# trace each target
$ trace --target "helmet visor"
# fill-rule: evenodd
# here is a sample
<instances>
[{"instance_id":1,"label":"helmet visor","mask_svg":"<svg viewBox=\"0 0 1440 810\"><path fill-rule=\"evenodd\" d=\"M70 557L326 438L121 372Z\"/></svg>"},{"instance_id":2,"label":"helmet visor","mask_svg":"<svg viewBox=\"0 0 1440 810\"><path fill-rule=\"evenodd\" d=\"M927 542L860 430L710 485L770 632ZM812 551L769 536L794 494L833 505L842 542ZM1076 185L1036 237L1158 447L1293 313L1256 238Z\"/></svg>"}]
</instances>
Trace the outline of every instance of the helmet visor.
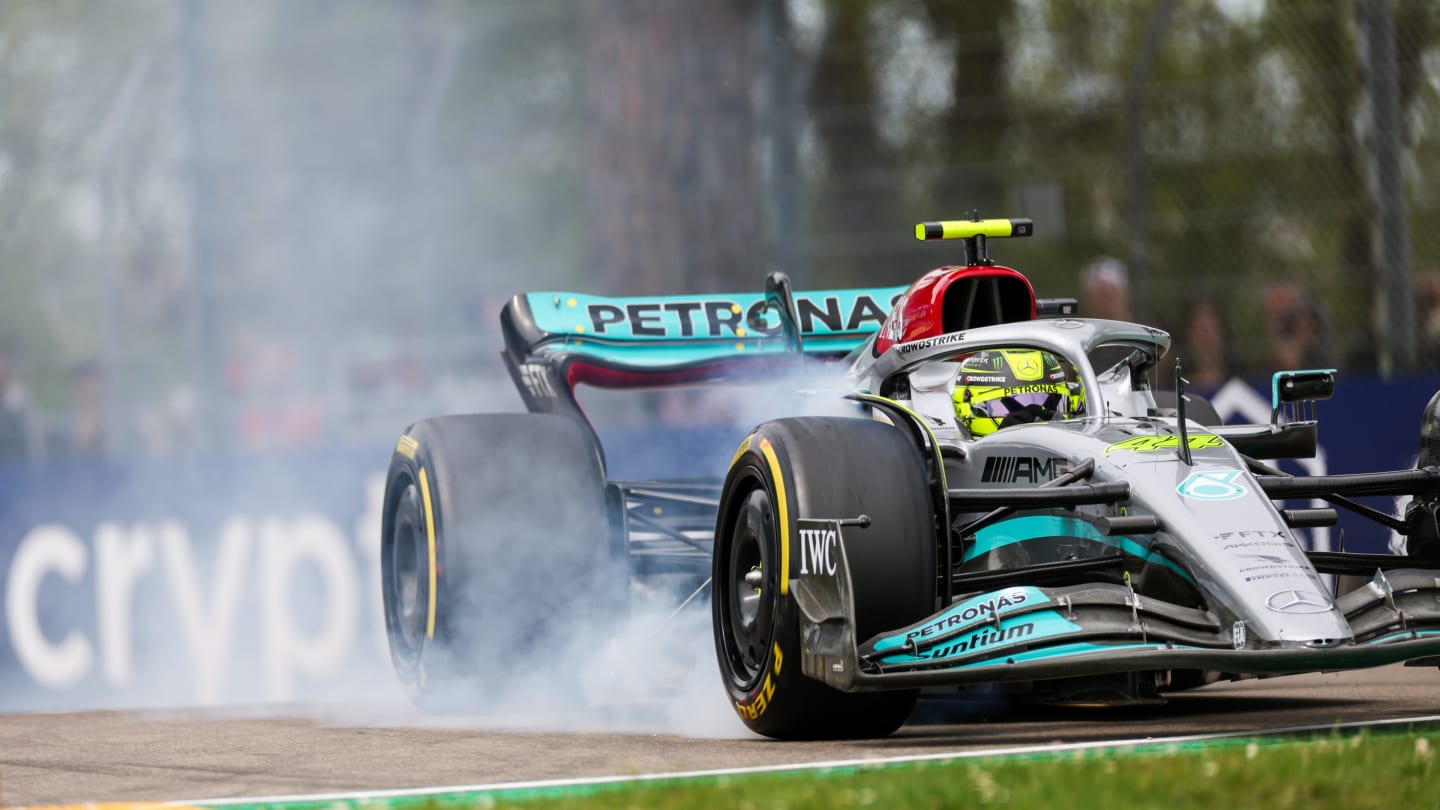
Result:
<instances>
[{"instance_id":1,"label":"helmet visor","mask_svg":"<svg viewBox=\"0 0 1440 810\"><path fill-rule=\"evenodd\" d=\"M985 416L1001 422L1008 419L1013 423L1054 420L1064 414L1067 394L1057 391L1031 392L998 397L980 402L971 402L972 413L977 416Z\"/></svg>"}]
</instances>

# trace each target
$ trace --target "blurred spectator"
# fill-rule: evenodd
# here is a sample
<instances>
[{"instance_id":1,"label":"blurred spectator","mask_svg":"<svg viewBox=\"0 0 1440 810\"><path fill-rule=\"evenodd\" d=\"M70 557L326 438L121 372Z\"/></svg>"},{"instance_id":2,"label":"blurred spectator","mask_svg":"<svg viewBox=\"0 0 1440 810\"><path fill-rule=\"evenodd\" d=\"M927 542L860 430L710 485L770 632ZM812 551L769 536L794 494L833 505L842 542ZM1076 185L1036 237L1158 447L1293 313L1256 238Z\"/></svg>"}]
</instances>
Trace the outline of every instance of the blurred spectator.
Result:
<instances>
[{"instance_id":1,"label":"blurred spectator","mask_svg":"<svg viewBox=\"0 0 1440 810\"><path fill-rule=\"evenodd\" d=\"M1262 373L1291 369L1329 368L1334 365L1329 318L1318 300L1294 282L1285 281L1268 284L1261 297L1268 336L1268 346L1262 358Z\"/></svg>"},{"instance_id":2,"label":"blurred spectator","mask_svg":"<svg viewBox=\"0 0 1440 810\"><path fill-rule=\"evenodd\" d=\"M72 373L71 410L66 416L54 444L57 453L74 456L100 456L106 452L105 424L106 420L106 404L104 375L99 363L88 361L77 366Z\"/></svg>"},{"instance_id":3,"label":"blurred spectator","mask_svg":"<svg viewBox=\"0 0 1440 810\"><path fill-rule=\"evenodd\" d=\"M20 459L37 460L45 458L45 444L42 426L39 419L30 403L28 395L19 382L14 379L9 355L5 347L0 346L0 459Z\"/></svg>"},{"instance_id":4,"label":"blurred spectator","mask_svg":"<svg viewBox=\"0 0 1440 810\"><path fill-rule=\"evenodd\" d=\"M1440 365L1440 270L1417 274L1416 281L1416 319L1417 367L1421 369L1433 369Z\"/></svg>"},{"instance_id":5,"label":"blurred spectator","mask_svg":"<svg viewBox=\"0 0 1440 810\"><path fill-rule=\"evenodd\" d=\"M1083 268L1081 276L1080 315L1086 317L1129 321L1133 319L1128 273L1125 264L1109 256L1101 256L1093 260Z\"/></svg>"},{"instance_id":6,"label":"blurred spectator","mask_svg":"<svg viewBox=\"0 0 1440 810\"><path fill-rule=\"evenodd\" d=\"M1201 298L1191 305L1188 318L1171 355L1181 358L1184 378L1188 381L1188 390L1206 397L1213 396L1234 374L1228 329L1221 308L1211 299ZM1167 370L1173 371L1173 365Z\"/></svg>"},{"instance_id":7,"label":"blurred spectator","mask_svg":"<svg viewBox=\"0 0 1440 810\"><path fill-rule=\"evenodd\" d=\"M233 354L226 366L226 385L236 416L235 430L232 438L241 450L266 450L316 444L326 437L329 426L329 412L315 388L315 375L303 368L299 352L293 344L273 337L249 340L242 350Z\"/></svg>"},{"instance_id":8,"label":"blurred spectator","mask_svg":"<svg viewBox=\"0 0 1440 810\"><path fill-rule=\"evenodd\" d=\"M137 413L133 425L125 425L134 432L111 437L110 451L115 453L117 442L123 450L132 442L139 442L138 449L147 456L161 457L198 451L204 445L194 391L188 384L180 383L163 390L159 389L149 392L144 408Z\"/></svg>"}]
</instances>

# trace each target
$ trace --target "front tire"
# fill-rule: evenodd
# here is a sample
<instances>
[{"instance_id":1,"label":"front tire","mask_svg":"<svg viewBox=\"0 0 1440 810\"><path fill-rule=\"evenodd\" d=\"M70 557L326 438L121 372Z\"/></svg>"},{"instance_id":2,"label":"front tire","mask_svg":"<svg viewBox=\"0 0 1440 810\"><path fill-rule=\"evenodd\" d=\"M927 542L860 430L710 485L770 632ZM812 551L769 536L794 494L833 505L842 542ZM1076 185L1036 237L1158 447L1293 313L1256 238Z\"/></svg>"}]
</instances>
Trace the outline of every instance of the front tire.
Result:
<instances>
[{"instance_id":1,"label":"front tire","mask_svg":"<svg viewBox=\"0 0 1440 810\"><path fill-rule=\"evenodd\" d=\"M787 584L799 569L796 520L852 518L864 513L872 519L869 529L848 528L843 536L853 584L857 641L916 622L935 610L936 576L935 533L924 460L915 446L893 427L864 419L818 418L782 419L759 426L744 442L727 475L717 525L713 563L712 615L718 663L733 706L748 727L759 734L780 739L873 737L889 734L905 722L919 694L914 690L849 694L840 692L801 673L800 615ZM790 570L781 575L787 539L791 545Z\"/></svg>"}]
</instances>

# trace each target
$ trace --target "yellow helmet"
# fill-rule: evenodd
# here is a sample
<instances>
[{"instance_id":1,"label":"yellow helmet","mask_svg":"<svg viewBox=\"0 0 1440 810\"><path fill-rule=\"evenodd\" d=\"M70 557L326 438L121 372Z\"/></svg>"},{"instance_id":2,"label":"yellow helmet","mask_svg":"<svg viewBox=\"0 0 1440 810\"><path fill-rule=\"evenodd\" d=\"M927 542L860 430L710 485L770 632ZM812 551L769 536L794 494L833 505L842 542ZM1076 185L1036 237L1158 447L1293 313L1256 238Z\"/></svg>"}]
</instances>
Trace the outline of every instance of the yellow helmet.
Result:
<instances>
[{"instance_id":1,"label":"yellow helmet","mask_svg":"<svg viewBox=\"0 0 1440 810\"><path fill-rule=\"evenodd\" d=\"M1049 352L1019 348L983 350L962 361L953 396L957 421L975 437L984 436L1011 425L1070 418L1084 411L1083 397L1070 385L1063 362Z\"/></svg>"}]
</instances>

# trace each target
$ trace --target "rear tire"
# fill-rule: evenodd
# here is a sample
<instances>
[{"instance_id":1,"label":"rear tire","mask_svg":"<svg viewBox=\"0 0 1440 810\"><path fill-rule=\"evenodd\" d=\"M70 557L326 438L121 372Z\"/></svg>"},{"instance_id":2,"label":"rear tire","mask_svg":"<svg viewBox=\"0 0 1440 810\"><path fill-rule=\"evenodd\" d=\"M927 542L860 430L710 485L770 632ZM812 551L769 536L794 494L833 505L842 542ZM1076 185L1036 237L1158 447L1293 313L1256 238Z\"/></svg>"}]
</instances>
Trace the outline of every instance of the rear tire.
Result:
<instances>
[{"instance_id":1,"label":"rear tire","mask_svg":"<svg viewBox=\"0 0 1440 810\"><path fill-rule=\"evenodd\" d=\"M580 425L562 417L528 414L440 416L408 427L391 459L383 504L381 562L384 611L391 657L399 679L416 704L431 710L472 710L525 684L535 662L586 635L580 623L617 618L630 585L623 557L613 553L607 519L604 478L592 436Z\"/></svg>"},{"instance_id":2,"label":"rear tire","mask_svg":"<svg viewBox=\"0 0 1440 810\"><path fill-rule=\"evenodd\" d=\"M935 610L936 554L933 520L924 459L902 432L881 423L857 419L817 417L779 420L761 425L744 442L727 475L717 525L713 563L712 616L719 667L733 705L749 729L780 740L886 736L903 724L916 703L918 690L844 694L801 673L800 615L792 594L780 594L781 537L792 538L791 579L799 569L796 519L872 518L869 529L846 529L844 537L855 599L857 641L919 621ZM762 584L754 587L757 570Z\"/></svg>"}]
</instances>

